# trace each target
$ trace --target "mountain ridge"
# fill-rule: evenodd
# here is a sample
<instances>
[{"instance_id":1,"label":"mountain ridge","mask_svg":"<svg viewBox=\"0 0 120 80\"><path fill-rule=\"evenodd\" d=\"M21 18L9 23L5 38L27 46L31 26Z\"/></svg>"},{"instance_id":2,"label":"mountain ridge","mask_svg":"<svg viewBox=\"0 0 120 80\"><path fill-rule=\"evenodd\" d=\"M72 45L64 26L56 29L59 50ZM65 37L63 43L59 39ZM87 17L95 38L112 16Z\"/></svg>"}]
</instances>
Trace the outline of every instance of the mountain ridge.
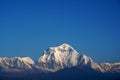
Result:
<instances>
[{"instance_id":1,"label":"mountain ridge","mask_svg":"<svg viewBox=\"0 0 120 80\"><path fill-rule=\"evenodd\" d=\"M10 58L4 57L6 58L0 58L0 70L7 72L8 71L18 71L18 72L22 70L23 71L29 70L33 70L34 71L36 69L40 71L47 72L45 71L50 72L55 72L62 69L67 68L76 67L74 66L79 66L81 68L89 67L91 69L102 73L107 72L120 72L120 62L109 64L111 63L106 63L104 62L100 64L98 64L92 60L93 59L89 57L84 54L79 54L73 47L68 44L65 43L56 47L51 47L46 50L44 50L43 55L39 57L38 61L36 62L35 62L29 57L16 57Z\"/></svg>"}]
</instances>

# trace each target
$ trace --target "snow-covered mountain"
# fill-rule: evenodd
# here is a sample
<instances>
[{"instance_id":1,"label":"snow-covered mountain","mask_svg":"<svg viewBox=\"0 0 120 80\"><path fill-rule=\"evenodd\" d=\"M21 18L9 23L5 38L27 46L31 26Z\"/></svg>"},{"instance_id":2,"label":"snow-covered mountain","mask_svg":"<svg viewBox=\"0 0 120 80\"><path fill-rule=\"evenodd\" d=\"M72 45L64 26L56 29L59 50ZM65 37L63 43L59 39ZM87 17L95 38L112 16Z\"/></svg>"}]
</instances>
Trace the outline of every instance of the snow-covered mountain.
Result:
<instances>
[{"instance_id":1,"label":"snow-covered mountain","mask_svg":"<svg viewBox=\"0 0 120 80\"><path fill-rule=\"evenodd\" d=\"M50 47L49 49L45 50L43 54L39 59L36 65L37 68L40 69L49 71L53 71L53 72L64 68L68 68L76 66L82 67L82 68L86 67L90 67L90 68L95 70L98 71L104 72L104 68L103 70L97 63L93 62L93 60L89 57L88 57L85 55L79 54L74 48L69 45L64 43L64 44L61 45L56 47Z\"/></svg>"},{"instance_id":2,"label":"snow-covered mountain","mask_svg":"<svg viewBox=\"0 0 120 80\"><path fill-rule=\"evenodd\" d=\"M73 49L70 45L66 44L63 44L57 47L51 47L47 50L45 50L43 54L39 59L37 65L38 67L43 68L57 70L62 69L66 67L70 67L78 65L79 62L78 61L80 55L79 55L77 51Z\"/></svg>"},{"instance_id":3,"label":"snow-covered mountain","mask_svg":"<svg viewBox=\"0 0 120 80\"><path fill-rule=\"evenodd\" d=\"M119 72L120 74L120 62L115 63L111 63L103 62L105 63L101 63L100 65L102 69L104 69L105 72L113 72L111 73Z\"/></svg>"},{"instance_id":4,"label":"snow-covered mountain","mask_svg":"<svg viewBox=\"0 0 120 80\"><path fill-rule=\"evenodd\" d=\"M64 44L61 45L56 47L51 47L46 50L44 50L43 54L38 60L38 61L34 63L34 62L31 58L27 57L22 57L24 58L19 57L9 58L0 58L0 70L3 71L18 71L25 70L23 71L30 70L34 70L32 71L36 70L41 71L45 72L43 71L55 72L62 69L67 68L75 67L83 69L87 71L88 70L92 70L104 73L105 72L120 72L120 62L116 63L104 63L98 64L94 62L91 58L83 54L79 54L73 47L69 45L64 43Z\"/></svg>"},{"instance_id":5,"label":"snow-covered mountain","mask_svg":"<svg viewBox=\"0 0 120 80\"><path fill-rule=\"evenodd\" d=\"M6 58L0 58L0 64L1 70L8 71L16 71L25 70L32 69L32 67L34 64L34 62L31 58L27 57L22 57L24 58L18 57L10 58L4 57Z\"/></svg>"}]
</instances>

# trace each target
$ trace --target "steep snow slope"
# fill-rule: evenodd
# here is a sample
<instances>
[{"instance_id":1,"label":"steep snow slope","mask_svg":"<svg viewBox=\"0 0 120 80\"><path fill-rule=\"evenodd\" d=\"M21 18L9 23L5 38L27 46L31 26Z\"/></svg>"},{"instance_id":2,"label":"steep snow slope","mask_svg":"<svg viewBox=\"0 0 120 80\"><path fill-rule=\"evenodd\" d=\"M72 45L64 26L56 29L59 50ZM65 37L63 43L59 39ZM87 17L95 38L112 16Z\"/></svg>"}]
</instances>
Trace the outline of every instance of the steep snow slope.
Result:
<instances>
[{"instance_id":1,"label":"steep snow slope","mask_svg":"<svg viewBox=\"0 0 120 80\"><path fill-rule=\"evenodd\" d=\"M100 65L102 69L104 69L105 72L110 72L115 73L116 72L120 72L120 62L116 63L111 63L103 62L105 63L101 63Z\"/></svg>"},{"instance_id":2,"label":"steep snow slope","mask_svg":"<svg viewBox=\"0 0 120 80\"><path fill-rule=\"evenodd\" d=\"M8 70L8 71L12 69L12 70L21 69L32 69L32 65L34 65L34 62L31 58L27 57L22 57L24 58L18 57L10 58L4 57L6 58L0 58L0 66L1 66L3 70Z\"/></svg>"},{"instance_id":3,"label":"steep snow slope","mask_svg":"<svg viewBox=\"0 0 120 80\"><path fill-rule=\"evenodd\" d=\"M61 69L75 67L80 68L86 70L92 70L100 72L120 72L120 62L116 63L104 63L98 64L94 62L91 58L83 54L79 54L73 47L69 45L64 43L64 44L61 45L56 47L51 47L44 51L42 56L40 57L36 63L34 63L34 62L31 58L27 57L22 57L24 58L18 57L10 58L4 57L6 58L0 58L0 71L19 71L23 70L25 71L29 70L33 70L33 72L37 70L38 71L48 71L53 72L57 71Z\"/></svg>"},{"instance_id":4,"label":"steep snow slope","mask_svg":"<svg viewBox=\"0 0 120 80\"><path fill-rule=\"evenodd\" d=\"M36 67L40 69L49 70L56 71L67 67L71 67L78 66L78 65L83 67L84 66L88 66L96 70L102 70L98 64L93 62L93 60L89 57L85 56L87 55L82 55L77 52L74 48L67 44L63 44L57 47L50 47L49 49L45 50L43 54L39 59L36 65Z\"/></svg>"}]
</instances>

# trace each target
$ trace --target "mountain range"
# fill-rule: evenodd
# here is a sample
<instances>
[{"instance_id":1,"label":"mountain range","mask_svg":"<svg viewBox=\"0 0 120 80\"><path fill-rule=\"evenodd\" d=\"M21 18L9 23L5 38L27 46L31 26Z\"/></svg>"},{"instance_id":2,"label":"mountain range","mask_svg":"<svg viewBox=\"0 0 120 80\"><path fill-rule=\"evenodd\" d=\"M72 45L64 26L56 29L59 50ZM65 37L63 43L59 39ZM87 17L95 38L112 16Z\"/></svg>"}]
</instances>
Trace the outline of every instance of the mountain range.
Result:
<instances>
[{"instance_id":1,"label":"mountain range","mask_svg":"<svg viewBox=\"0 0 120 80\"><path fill-rule=\"evenodd\" d=\"M104 62L100 64L99 64L95 62L89 57L84 54L79 54L73 47L65 43L61 45L56 47L51 47L46 50L44 50L43 55L39 57L38 61L36 62L35 62L29 57L18 57L10 58L4 57L6 58L0 58L0 80L21 80L42 80L75 80L75 79L79 80L81 79L88 80L92 79L93 80L120 80L120 62L112 63Z\"/></svg>"}]
</instances>

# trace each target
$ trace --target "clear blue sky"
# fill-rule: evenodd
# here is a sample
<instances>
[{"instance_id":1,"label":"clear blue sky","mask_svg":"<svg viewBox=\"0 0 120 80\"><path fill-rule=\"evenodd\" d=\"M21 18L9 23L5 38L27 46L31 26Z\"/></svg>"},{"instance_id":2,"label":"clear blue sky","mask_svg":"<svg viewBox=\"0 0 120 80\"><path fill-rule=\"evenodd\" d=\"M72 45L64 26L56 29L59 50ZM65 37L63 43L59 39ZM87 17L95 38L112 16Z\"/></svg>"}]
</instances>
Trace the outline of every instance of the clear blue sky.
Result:
<instances>
[{"instance_id":1,"label":"clear blue sky","mask_svg":"<svg viewBox=\"0 0 120 80\"><path fill-rule=\"evenodd\" d=\"M120 61L120 1L118 0L0 0L0 57L4 57L25 56L29 56L35 60L39 58L42 53L44 49L46 49L51 46L57 46L63 43L67 43L71 45L80 53L85 54L88 56L92 57L94 61L99 62L107 61L109 62L113 62Z\"/></svg>"}]
</instances>

